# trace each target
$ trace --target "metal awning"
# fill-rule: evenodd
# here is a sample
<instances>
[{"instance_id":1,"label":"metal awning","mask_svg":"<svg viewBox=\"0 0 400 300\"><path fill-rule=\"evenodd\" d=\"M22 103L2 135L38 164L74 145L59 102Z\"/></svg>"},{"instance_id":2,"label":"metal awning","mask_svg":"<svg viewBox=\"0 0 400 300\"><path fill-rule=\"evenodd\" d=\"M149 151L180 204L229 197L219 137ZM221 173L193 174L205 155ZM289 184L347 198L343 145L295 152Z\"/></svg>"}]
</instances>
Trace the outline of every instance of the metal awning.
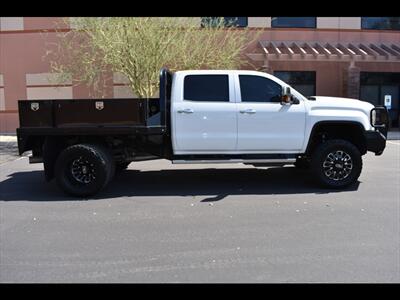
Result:
<instances>
[{"instance_id":1,"label":"metal awning","mask_svg":"<svg viewBox=\"0 0 400 300\"><path fill-rule=\"evenodd\" d=\"M354 42L350 43L346 42L327 42L305 41L258 41L263 53L248 53L248 57L255 61L275 61L280 60L303 61L349 61L400 62L400 44L390 43L360 43Z\"/></svg>"}]
</instances>

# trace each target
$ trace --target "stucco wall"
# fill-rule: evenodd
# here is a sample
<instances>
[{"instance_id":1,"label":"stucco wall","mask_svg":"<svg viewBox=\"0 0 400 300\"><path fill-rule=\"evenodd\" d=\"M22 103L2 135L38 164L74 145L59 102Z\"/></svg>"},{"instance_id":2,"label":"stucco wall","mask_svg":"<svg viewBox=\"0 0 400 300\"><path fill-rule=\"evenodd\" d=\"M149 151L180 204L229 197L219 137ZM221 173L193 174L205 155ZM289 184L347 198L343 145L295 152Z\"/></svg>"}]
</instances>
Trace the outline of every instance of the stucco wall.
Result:
<instances>
[{"instance_id":1,"label":"stucco wall","mask_svg":"<svg viewBox=\"0 0 400 300\"><path fill-rule=\"evenodd\" d=\"M21 99L40 98L88 98L90 94L88 88L82 85L72 87L72 83L67 83L66 86L56 87L46 80L44 75L50 71L49 63L43 59L49 43L56 42L57 38L54 30L55 26L66 29L66 25L60 27L62 19L55 17L0 17L0 132L14 132L18 124L17 101ZM271 28L271 17L248 17L248 23L249 27L265 28L259 40L313 41L330 42L334 41L351 42L366 42L370 43L387 42L400 43L400 33L396 31L382 31L360 30L361 22L361 17L317 17L317 29L297 29ZM279 62L270 62L271 70L296 70L303 71L312 70L317 72L317 95L346 96L343 86L343 73L348 67L348 63L318 62ZM361 63L356 63L362 71L387 72L400 72L400 62L391 64L377 63ZM135 96L117 79L108 83L107 97L126 97ZM258 47L257 42L252 47ZM253 50L251 46L247 51Z\"/></svg>"}]
</instances>

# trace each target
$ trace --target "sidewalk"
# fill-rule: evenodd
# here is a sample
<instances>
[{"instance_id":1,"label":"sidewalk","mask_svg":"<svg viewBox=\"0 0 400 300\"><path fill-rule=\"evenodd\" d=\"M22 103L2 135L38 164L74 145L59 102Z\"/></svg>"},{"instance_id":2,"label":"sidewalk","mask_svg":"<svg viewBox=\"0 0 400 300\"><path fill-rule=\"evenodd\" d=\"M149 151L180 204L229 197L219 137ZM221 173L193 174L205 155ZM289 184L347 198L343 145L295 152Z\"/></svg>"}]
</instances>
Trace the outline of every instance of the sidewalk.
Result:
<instances>
[{"instance_id":1,"label":"sidewalk","mask_svg":"<svg viewBox=\"0 0 400 300\"><path fill-rule=\"evenodd\" d=\"M16 135L0 135L0 164L17 159L18 158L17 141Z\"/></svg>"}]
</instances>

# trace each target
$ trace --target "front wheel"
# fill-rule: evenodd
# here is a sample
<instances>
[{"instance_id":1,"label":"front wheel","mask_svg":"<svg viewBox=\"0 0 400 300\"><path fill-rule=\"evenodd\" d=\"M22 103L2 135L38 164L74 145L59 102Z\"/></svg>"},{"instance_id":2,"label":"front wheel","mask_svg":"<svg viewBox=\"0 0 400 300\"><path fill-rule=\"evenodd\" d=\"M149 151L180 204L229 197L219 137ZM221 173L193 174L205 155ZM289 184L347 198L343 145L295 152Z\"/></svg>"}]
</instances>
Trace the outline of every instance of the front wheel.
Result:
<instances>
[{"instance_id":1,"label":"front wheel","mask_svg":"<svg viewBox=\"0 0 400 300\"><path fill-rule=\"evenodd\" d=\"M61 189L68 194L75 196L82 197L90 196L95 194L107 185L114 175L115 169L113 158L107 149L99 145L85 144L78 144L69 147L63 150L58 157L56 162L55 169L56 180Z\"/></svg>"},{"instance_id":2,"label":"front wheel","mask_svg":"<svg viewBox=\"0 0 400 300\"><path fill-rule=\"evenodd\" d=\"M355 183L360 175L362 168L362 158L359 149L351 143L345 140L336 139L334 140L329 140L319 145L313 152L311 166L313 172L316 178L322 186L330 188L343 188L352 184Z\"/></svg>"}]
</instances>

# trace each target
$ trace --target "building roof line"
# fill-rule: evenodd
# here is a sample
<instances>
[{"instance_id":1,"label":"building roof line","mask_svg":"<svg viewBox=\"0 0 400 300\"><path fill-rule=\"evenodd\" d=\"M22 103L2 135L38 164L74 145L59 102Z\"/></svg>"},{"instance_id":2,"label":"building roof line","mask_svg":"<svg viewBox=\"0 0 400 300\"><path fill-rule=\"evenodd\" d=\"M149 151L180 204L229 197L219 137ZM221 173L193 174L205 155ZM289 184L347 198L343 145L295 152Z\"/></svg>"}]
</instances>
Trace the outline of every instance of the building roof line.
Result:
<instances>
[{"instance_id":1,"label":"building roof line","mask_svg":"<svg viewBox=\"0 0 400 300\"><path fill-rule=\"evenodd\" d=\"M392 62L399 62L400 56L400 44L390 43L383 43L379 42L375 43L347 42L340 42L296 41L260 41L259 44L264 53L264 58L256 56L250 56L258 59L255 60L292 60L296 61L303 60L308 61L312 60L323 61L376 61L383 62L387 61Z\"/></svg>"}]
</instances>

